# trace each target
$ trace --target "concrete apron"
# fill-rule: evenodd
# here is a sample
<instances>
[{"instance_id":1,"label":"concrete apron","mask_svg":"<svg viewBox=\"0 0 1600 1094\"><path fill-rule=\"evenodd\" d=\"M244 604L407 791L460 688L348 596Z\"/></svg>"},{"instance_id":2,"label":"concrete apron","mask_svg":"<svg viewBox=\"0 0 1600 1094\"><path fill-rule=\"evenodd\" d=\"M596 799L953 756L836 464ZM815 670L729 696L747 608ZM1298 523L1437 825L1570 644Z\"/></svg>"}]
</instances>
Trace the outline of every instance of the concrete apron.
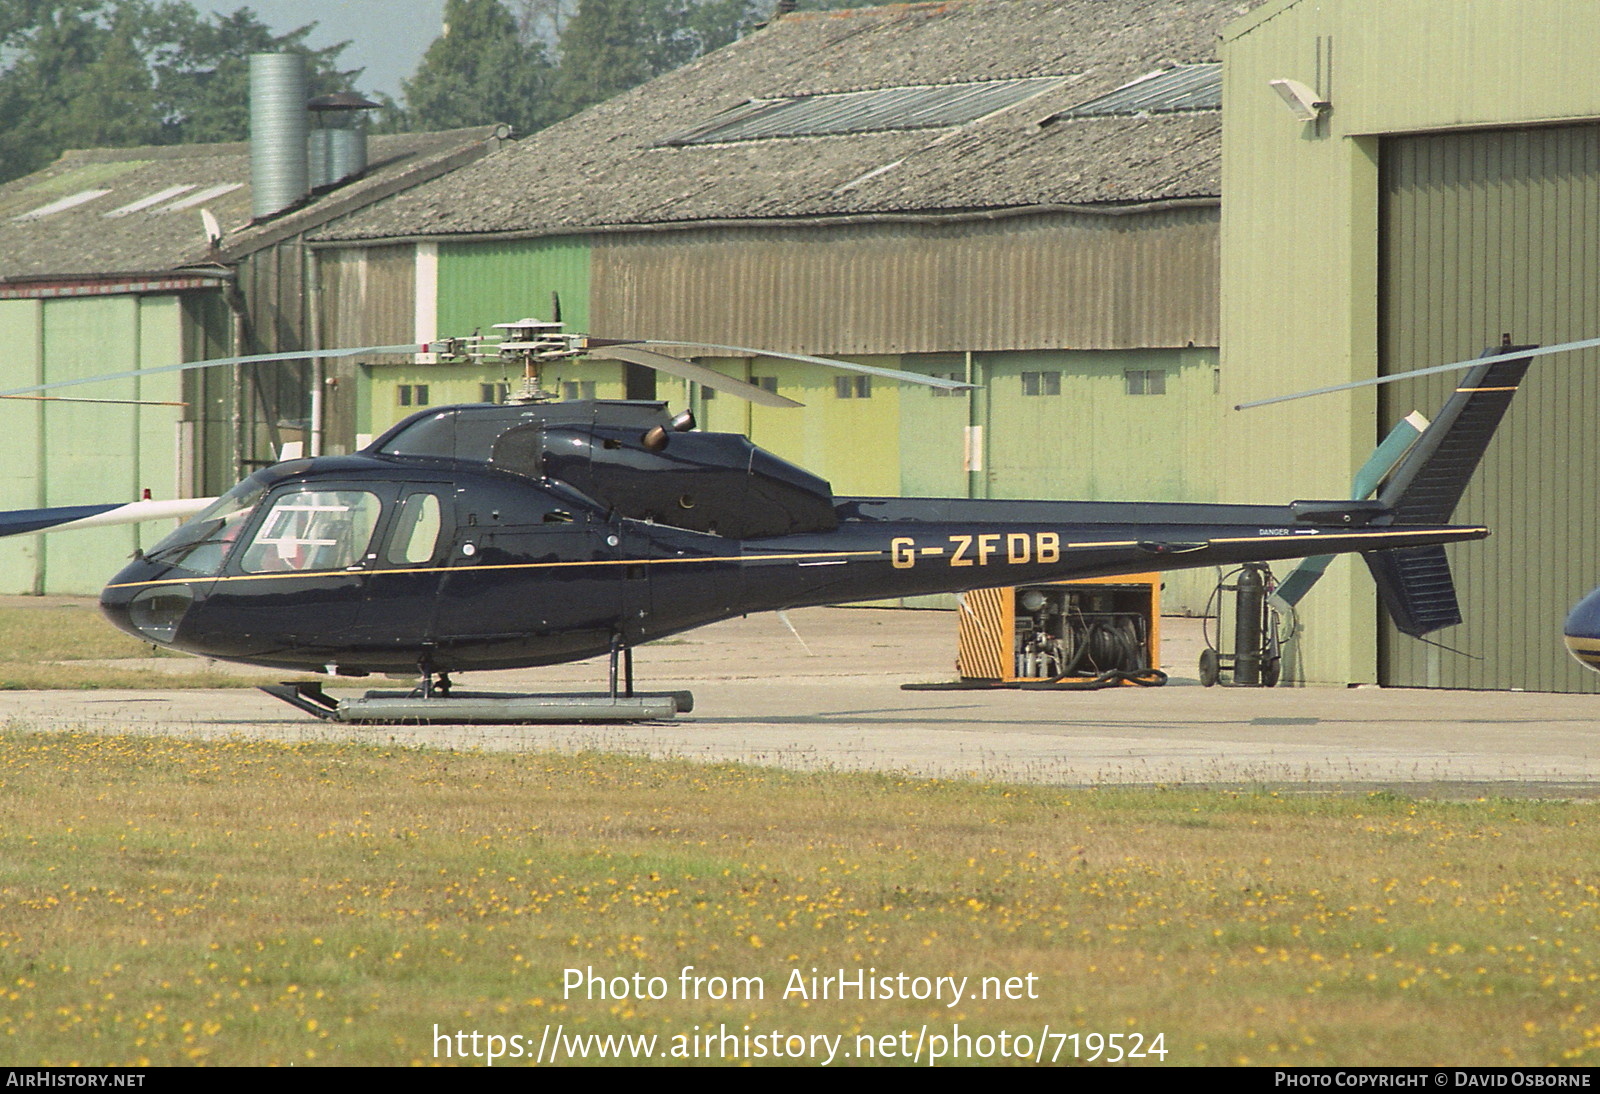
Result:
<instances>
[{"instance_id":1,"label":"concrete apron","mask_svg":"<svg viewBox=\"0 0 1600 1094\"><path fill-rule=\"evenodd\" d=\"M1170 686L1086 692L903 692L900 683L954 678L955 618L952 613L828 608L791 612L795 634L774 614L736 620L638 650L637 685L643 690L691 689L696 708L667 722L592 726L350 726L317 721L256 690L0 692L0 724L14 728L213 737L246 736L285 740L364 740L376 743L499 750L602 750L805 769L874 770L1062 784L1263 784L1314 789L1387 787L1428 796L1600 797L1600 696L1335 688L1279 689L1201 689L1193 677L1200 642L1198 621L1166 618L1162 661L1174 678ZM464 685L483 690L592 691L606 682L604 659L548 669L469 674ZM393 681L339 681L329 692L353 696ZM192 663L173 659L174 672Z\"/></svg>"}]
</instances>

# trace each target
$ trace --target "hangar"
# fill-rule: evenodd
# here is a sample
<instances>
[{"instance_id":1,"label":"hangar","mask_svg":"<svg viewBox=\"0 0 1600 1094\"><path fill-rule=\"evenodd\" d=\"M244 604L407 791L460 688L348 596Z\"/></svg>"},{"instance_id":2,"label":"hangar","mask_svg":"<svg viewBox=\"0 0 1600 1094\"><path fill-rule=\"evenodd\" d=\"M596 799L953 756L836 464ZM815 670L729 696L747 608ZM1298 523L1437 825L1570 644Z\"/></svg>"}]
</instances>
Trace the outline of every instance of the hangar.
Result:
<instances>
[{"instance_id":1,"label":"hangar","mask_svg":"<svg viewBox=\"0 0 1600 1094\"><path fill-rule=\"evenodd\" d=\"M1552 344L1600 335L1600 90L1593 79L1589 46L1600 32L1600 8L1583 0L1538 0L1510 6L1483 0L1272 0L1228 26L1223 36L1224 104L1222 259L1222 378L1226 404L1460 359L1501 342ZM1380 622L1364 568L1341 561L1309 603L1298 678L1314 682L1372 682L1401 686L1593 691L1600 682L1566 656L1559 635L1566 610L1600 580L1593 521L1597 482L1589 432L1600 415L1600 357L1591 351L1537 364L1457 515L1495 529L1488 542L1450 549L1466 624L1437 635L1449 648L1410 641ZM1232 415L1236 466L1259 468L1240 500L1275 499L1286 481L1322 496L1339 496L1379 435L1407 411L1440 406L1452 378L1430 378ZM1269 84L1294 79L1313 93L1312 117L1295 116Z\"/></svg>"}]
</instances>

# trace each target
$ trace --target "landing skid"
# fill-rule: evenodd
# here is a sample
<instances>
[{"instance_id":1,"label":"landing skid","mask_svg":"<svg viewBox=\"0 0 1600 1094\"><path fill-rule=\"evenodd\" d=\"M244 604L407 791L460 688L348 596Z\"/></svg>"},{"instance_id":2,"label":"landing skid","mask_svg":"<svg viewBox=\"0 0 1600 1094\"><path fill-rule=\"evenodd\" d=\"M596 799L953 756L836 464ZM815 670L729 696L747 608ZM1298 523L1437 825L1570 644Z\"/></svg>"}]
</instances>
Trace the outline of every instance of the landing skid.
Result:
<instances>
[{"instance_id":1,"label":"landing skid","mask_svg":"<svg viewBox=\"0 0 1600 1094\"><path fill-rule=\"evenodd\" d=\"M413 724L540 724L611 723L665 720L694 709L692 693L683 691L618 696L596 693L543 695L453 691L447 696L420 697L411 691L369 691L361 698L339 699L324 694L320 682L303 682L263 686L259 689L321 719L346 723Z\"/></svg>"}]
</instances>

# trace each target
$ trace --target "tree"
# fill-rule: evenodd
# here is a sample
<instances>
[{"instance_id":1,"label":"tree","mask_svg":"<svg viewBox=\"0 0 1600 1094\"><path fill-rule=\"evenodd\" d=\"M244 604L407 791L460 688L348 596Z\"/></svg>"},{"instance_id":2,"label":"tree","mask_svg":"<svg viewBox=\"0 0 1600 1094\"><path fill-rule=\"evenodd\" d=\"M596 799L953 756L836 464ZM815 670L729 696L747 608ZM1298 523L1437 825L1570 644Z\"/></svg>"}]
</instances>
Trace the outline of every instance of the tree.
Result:
<instances>
[{"instance_id":1,"label":"tree","mask_svg":"<svg viewBox=\"0 0 1600 1094\"><path fill-rule=\"evenodd\" d=\"M98 147L246 139L248 135L248 55L254 52L297 50L308 56L312 94L348 89L358 72L338 70L337 57L344 44L312 51L303 44L314 24L277 36L246 8L226 17L202 16L188 3L177 0L0 0L0 182L44 167L67 147Z\"/></svg>"},{"instance_id":2,"label":"tree","mask_svg":"<svg viewBox=\"0 0 1600 1094\"><path fill-rule=\"evenodd\" d=\"M665 73L732 42L759 22L768 4L758 4L750 0L646 0L643 9L650 38L649 55L653 76Z\"/></svg>"},{"instance_id":3,"label":"tree","mask_svg":"<svg viewBox=\"0 0 1600 1094\"><path fill-rule=\"evenodd\" d=\"M406 122L414 131L507 122L521 135L538 130L555 118L550 96L551 68L539 41L522 41L515 21L499 0L446 0L444 33L430 46L412 80L403 82Z\"/></svg>"},{"instance_id":4,"label":"tree","mask_svg":"<svg viewBox=\"0 0 1600 1094\"><path fill-rule=\"evenodd\" d=\"M561 34L561 61L556 94L564 117L641 84L653 74L643 15L635 0L579 0L576 11Z\"/></svg>"},{"instance_id":5,"label":"tree","mask_svg":"<svg viewBox=\"0 0 1600 1094\"><path fill-rule=\"evenodd\" d=\"M9 61L0 80L0 117L6 120L0 131L0 177L13 178L42 167L59 153L69 119L83 119L91 109L77 100L89 88L90 70L111 45L106 4L103 0L38 0L8 12L3 41ZM113 78L126 85L130 74L113 70ZM121 68L126 58L118 56L112 67Z\"/></svg>"},{"instance_id":6,"label":"tree","mask_svg":"<svg viewBox=\"0 0 1600 1094\"><path fill-rule=\"evenodd\" d=\"M559 42L563 27L570 16L574 0L504 0L515 14L519 36L525 42L538 41L548 46L554 46Z\"/></svg>"},{"instance_id":7,"label":"tree","mask_svg":"<svg viewBox=\"0 0 1600 1094\"><path fill-rule=\"evenodd\" d=\"M558 98L566 115L620 93L731 42L757 22L760 12L771 4L758 4L753 0L578 0L577 9L562 29Z\"/></svg>"},{"instance_id":8,"label":"tree","mask_svg":"<svg viewBox=\"0 0 1600 1094\"><path fill-rule=\"evenodd\" d=\"M89 147L133 146L160 142L162 129L149 71L135 44L136 29L128 18L118 18L111 26L102 52L83 66L75 66L63 75L59 107L62 131L78 144Z\"/></svg>"},{"instance_id":9,"label":"tree","mask_svg":"<svg viewBox=\"0 0 1600 1094\"><path fill-rule=\"evenodd\" d=\"M337 56L349 45L348 41L314 51L304 41L317 27L311 23L277 36L249 8L241 8L229 15L201 16L186 3L167 3L150 14L149 57L163 129L163 143L205 143L249 138L249 56L257 52L299 52L307 58L308 92L312 97L352 88L361 71L339 69Z\"/></svg>"}]
</instances>

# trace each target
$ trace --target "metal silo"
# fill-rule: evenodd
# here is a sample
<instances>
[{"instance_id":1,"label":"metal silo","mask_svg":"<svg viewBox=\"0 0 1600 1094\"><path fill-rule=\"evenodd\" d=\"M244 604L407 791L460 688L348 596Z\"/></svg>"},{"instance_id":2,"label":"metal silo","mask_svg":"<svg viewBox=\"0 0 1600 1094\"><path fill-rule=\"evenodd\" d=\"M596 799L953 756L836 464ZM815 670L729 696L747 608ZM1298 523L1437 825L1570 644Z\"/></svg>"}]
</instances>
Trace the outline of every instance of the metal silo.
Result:
<instances>
[{"instance_id":1,"label":"metal silo","mask_svg":"<svg viewBox=\"0 0 1600 1094\"><path fill-rule=\"evenodd\" d=\"M250 57L252 218L260 219L286 209L304 198L310 189L307 160L307 75L304 55L287 53L283 54L255 54Z\"/></svg>"}]
</instances>

